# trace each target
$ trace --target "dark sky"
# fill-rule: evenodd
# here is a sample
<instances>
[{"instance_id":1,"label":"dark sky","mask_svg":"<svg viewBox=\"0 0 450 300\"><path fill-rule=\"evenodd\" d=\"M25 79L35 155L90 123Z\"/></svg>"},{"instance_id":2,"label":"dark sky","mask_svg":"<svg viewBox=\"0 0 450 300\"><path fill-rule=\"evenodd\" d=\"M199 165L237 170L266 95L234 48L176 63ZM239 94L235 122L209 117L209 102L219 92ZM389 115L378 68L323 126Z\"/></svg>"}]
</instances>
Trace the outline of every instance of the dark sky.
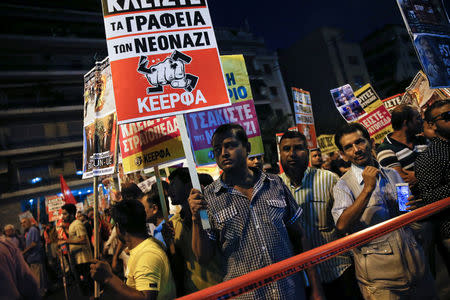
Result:
<instances>
[{"instance_id":1,"label":"dark sky","mask_svg":"<svg viewBox=\"0 0 450 300\"><path fill-rule=\"evenodd\" d=\"M253 1L243 0L209 0L208 3L211 13L214 26L238 27L243 26L245 18L249 22L250 30L258 36L262 36L265 40L267 46L273 50L286 47L295 41L321 26L331 26L340 28L344 30L346 39L350 41L359 41L370 33L386 24L403 24L402 18L395 0L375 0L369 1L363 0L320 1L316 0L311 1L297 0L274 1L266 0Z\"/></svg>"}]
</instances>

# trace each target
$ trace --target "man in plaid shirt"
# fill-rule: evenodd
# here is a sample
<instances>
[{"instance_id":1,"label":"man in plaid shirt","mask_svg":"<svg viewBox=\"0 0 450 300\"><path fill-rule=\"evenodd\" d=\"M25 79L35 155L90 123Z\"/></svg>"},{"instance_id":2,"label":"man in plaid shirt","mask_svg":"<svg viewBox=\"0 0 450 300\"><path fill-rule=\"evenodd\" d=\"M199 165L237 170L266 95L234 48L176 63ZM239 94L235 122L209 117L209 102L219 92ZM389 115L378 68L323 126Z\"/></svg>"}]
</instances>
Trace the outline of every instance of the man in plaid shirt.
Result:
<instances>
[{"instance_id":1,"label":"man in plaid shirt","mask_svg":"<svg viewBox=\"0 0 450 300\"><path fill-rule=\"evenodd\" d=\"M215 158L218 165L223 171L221 177L205 189L203 194L196 189L192 189L189 199L193 223L192 246L195 254L200 263L208 263L209 258L217 251L224 257L225 281L248 273L288 258L308 248L307 242L299 221L302 211L297 204L289 190L278 176L263 173L257 169L247 167L247 156L251 149L245 131L239 124L226 124L217 128L212 138L212 144ZM240 299L305 299L304 285L301 277L298 273L271 283L240 296ZM323 292L317 275L313 269L309 269L308 273L312 288L312 295L314 299L323 299ZM199 213L200 209L207 209L211 226L210 230L206 231L202 229Z\"/></svg>"}]
</instances>

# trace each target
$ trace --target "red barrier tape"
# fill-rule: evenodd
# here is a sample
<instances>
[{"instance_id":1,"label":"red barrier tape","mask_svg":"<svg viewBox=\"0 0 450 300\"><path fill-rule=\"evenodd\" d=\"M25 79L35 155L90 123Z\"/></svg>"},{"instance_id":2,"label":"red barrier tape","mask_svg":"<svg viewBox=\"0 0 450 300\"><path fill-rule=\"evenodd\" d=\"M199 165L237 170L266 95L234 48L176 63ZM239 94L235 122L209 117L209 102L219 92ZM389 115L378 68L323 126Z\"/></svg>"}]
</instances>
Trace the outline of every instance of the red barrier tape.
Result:
<instances>
[{"instance_id":1,"label":"red barrier tape","mask_svg":"<svg viewBox=\"0 0 450 300\"><path fill-rule=\"evenodd\" d=\"M398 229L412 222L422 219L438 212L446 208L450 207L450 197L449 197L402 215L368 228L300 254L279 262L227 281L180 298L180 300L203 299L228 299L250 291L293 274L302 270L306 269L340 254L348 251L358 246L365 244L371 240Z\"/></svg>"}]
</instances>

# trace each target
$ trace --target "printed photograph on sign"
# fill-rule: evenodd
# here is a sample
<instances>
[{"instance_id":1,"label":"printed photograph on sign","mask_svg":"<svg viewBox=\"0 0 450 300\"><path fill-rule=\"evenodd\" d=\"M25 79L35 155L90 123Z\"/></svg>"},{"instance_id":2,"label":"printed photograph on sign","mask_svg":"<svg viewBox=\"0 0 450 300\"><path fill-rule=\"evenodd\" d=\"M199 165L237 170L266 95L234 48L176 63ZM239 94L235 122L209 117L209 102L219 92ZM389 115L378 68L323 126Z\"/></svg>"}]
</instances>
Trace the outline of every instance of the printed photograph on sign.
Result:
<instances>
[{"instance_id":1,"label":"printed photograph on sign","mask_svg":"<svg viewBox=\"0 0 450 300\"><path fill-rule=\"evenodd\" d=\"M112 83L111 72L108 57L101 62L97 62L95 67L84 76L84 112L83 149L83 178L89 178L95 175L105 175L114 173L116 146L116 120L114 94Z\"/></svg>"},{"instance_id":2,"label":"printed photograph on sign","mask_svg":"<svg viewBox=\"0 0 450 300\"><path fill-rule=\"evenodd\" d=\"M450 36L440 36L424 34L420 34L415 38L414 43L415 46L424 71L428 78L430 87L433 88L450 87Z\"/></svg>"},{"instance_id":3,"label":"printed photograph on sign","mask_svg":"<svg viewBox=\"0 0 450 300\"><path fill-rule=\"evenodd\" d=\"M405 23L413 34L422 33L445 34L450 34L449 20L443 0L431 0L427 1L415 0L396 0L399 6Z\"/></svg>"},{"instance_id":4,"label":"printed photograph on sign","mask_svg":"<svg viewBox=\"0 0 450 300\"><path fill-rule=\"evenodd\" d=\"M118 119L120 124L225 106L230 104L228 97L220 61L214 32L206 1L185 1L177 2L167 1L147 3L136 2L120 4L112 0L103 0L103 10L108 52L111 63Z\"/></svg>"},{"instance_id":5,"label":"printed photograph on sign","mask_svg":"<svg viewBox=\"0 0 450 300\"><path fill-rule=\"evenodd\" d=\"M356 98L350 85L348 84L329 91L338 110L342 116L347 122L351 122L355 121L360 117L365 114L365 112L359 102L357 98Z\"/></svg>"}]
</instances>

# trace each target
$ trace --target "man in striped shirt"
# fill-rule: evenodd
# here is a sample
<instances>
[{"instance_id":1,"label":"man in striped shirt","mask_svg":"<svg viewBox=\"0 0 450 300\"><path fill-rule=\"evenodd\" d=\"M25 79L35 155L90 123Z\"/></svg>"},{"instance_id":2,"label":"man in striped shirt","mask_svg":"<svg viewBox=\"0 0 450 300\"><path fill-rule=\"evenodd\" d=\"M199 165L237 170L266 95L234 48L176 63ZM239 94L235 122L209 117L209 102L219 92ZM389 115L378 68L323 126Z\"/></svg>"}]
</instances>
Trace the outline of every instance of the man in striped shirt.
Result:
<instances>
[{"instance_id":1,"label":"man in striped shirt","mask_svg":"<svg viewBox=\"0 0 450 300\"><path fill-rule=\"evenodd\" d=\"M294 131L287 131L281 138L279 146L281 163L285 173L280 175L283 180L293 195L297 203L302 209L303 213L300 217L300 222L308 239L313 247L317 247L335 240L339 238L331 212L333 204L333 188L339 179L337 175L329 171L308 167L308 153L306 137L301 133ZM360 299L361 297L354 273L350 256L346 255L339 255L316 266L318 274L322 283L325 295L329 299L334 299L338 294L347 299Z\"/></svg>"},{"instance_id":2,"label":"man in striped shirt","mask_svg":"<svg viewBox=\"0 0 450 300\"><path fill-rule=\"evenodd\" d=\"M426 138L416 135L423 131L423 121L419 112L413 107L409 105L403 104L395 108L392 112L392 117L391 121L394 132L388 134L383 142L377 149L377 159L381 166L395 169L405 182L409 183L412 192L418 197L415 187L417 180L414 171L414 162L419 153L423 152L427 147Z\"/></svg>"}]
</instances>

